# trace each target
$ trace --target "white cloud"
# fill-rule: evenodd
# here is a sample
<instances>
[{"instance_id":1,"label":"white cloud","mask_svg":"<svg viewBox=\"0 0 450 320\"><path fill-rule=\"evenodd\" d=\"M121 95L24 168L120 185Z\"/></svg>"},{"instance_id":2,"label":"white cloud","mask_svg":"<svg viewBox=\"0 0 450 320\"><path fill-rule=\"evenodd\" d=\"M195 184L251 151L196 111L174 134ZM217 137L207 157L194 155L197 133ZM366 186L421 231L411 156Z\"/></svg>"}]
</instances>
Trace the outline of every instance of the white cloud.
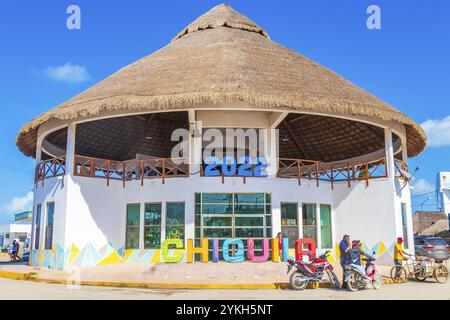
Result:
<instances>
[{"instance_id":1,"label":"white cloud","mask_svg":"<svg viewBox=\"0 0 450 320\"><path fill-rule=\"evenodd\" d=\"M33 196L33 192L29 191L25 196L21 197L15 197L13 198L7 203L2 206L1 209L2 214L10 215L15 213L24 212L22 211L32 210Z\"/></svg>"},{"instance_id":2,"label":"white cloud","mask_svg":"<svg viewBox=\"0 0 450 320\"><path fill-rule=\"evenodd\" d=\"M429 147L439 147L450 146L450 116L443 119L433 120L427 120L421 124L422 128L426 131L429 139Z\"/></svg>"},{"instance_id":3,"label":"white cloud","mask_svg":"<svg viewBox=\"0 0 450 320\"><path fill-rule=\"evenodd\" d=\"M79 83L89 80L90 76L85 66L75 65L69 62L65 64L60 66L50 66L46 68L43 72L45 76L55 81L60 81L72 83Z\"/></svg>"},{"instance_id":4,"label":"white cloud","mask_svg":"<svg viewBox=\"0 0 450 320\"><path fill-rule=\"evenodd\" d=\"M412 191L414 195L419 195L429 193L436 191L436 186L433 184L424 179L418 179L418 180L414 182Z\"/></svg>"}]
</instances>

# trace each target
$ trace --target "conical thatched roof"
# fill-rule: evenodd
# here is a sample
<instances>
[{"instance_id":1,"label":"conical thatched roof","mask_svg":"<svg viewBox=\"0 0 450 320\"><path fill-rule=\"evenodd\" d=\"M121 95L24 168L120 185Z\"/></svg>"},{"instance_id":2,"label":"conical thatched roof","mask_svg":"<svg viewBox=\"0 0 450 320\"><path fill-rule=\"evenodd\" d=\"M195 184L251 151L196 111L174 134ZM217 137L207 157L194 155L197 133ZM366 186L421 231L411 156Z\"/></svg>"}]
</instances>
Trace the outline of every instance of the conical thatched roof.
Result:
<instances>
[{"instance_id":1,"label":"conical thatched roof","mask_svg":"<svg viewBox=\"0 0 450 320\"><path fill-rule=\"evenodd\" d=\"M426 144L426 136L421 127L405 115L364 90L357 87L335 73L299 54L270 40L266 32L250 20L227 5L223 4L214 8L196 20L176 36L170 44L154 53L122 69L81 94L29 122L20 131L17 140L18 147L24 154L31 156L35 154L37 130L39 126L51 119L71 120L81 117L98 115L107 110L140 111L171 110L192 108L201 103L210 103L214 104L238 101L249 103L260 109L270 109L324 112L329 112L341 115L351 115L364 116L377 120L394 120L404 124L407 130L409 156L415 156L423 150Z\"/></svg>"}]
</instances>

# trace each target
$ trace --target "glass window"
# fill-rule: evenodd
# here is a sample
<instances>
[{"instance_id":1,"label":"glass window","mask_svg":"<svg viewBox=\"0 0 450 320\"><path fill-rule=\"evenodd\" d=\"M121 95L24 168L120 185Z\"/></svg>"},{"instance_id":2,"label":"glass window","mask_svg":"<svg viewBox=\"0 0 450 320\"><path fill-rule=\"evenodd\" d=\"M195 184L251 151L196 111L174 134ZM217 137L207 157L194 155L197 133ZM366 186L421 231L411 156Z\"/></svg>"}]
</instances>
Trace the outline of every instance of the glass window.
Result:
<instances>
[{"instance_id":1,"label":"glass window","mask_svg":"<svg viewBox=\"0 0 450 320\"><path fill-rule=\"evenodd\" d=\"M234 212L234 214L240 214L244 215L245 214L260 215L265 213L265 206L263 205L254 204L250 205L246 204L237 204L239 205L235 205Z\"/></svg>"},{"instance_id":2,"label":"glass window","mask_svg":"<svg viewBox=\"0 0 450 320\"><path fill-rule=\"evenodd\" d=\"M195 212L195 235L196 241L201 238L218 238L220 243L229 238L239 238L243 239L252 238L256 240L272 236L271 205L271 195L264 193L197 193L195 196L196 205ZM219 249L221 252L221 245Z\"/></svg>"},{"instance_id":3,"label":"glass window","mask_svg":"<svg viewBox=\"0 0 450 320\"><path fill-rule=\"evenodd\" d=\"M233 211L232 209L233 209L232 205L225 205L207 204L203 204L202 207L203 214L229 214L231 215Z\"/></svg>"},{"instance_id":4,"label":"glass window","mask_svg":"<svg viewBox=\"0 0 450 320\"><path fill-rule=\"evenodd\" d=\"M263 238L264 236L264 228L235 228L235 237L238 238Z\"/></svg>"},{"instance_id":5,"label":"glass window","mask_svg":"<svg viewBox=\"0 0 450 320\"><path fill-rule=\"evenodd\" d=\"M254 226L259 227L264 225L264 217L256 216L252 216L254 217L236 217L235 220L235 226Z\"/></svg>"},{"instance_id":6,"label":"glass window","mask_svg":"<svg viewBox=\"0 0 450 320\"><path fill-rule=\"evenodd\" d=\"M289 247L294 249L295 245L295 241L299 239L298 230L298 203L281 203L281 230L283 237L289 239Z\"/></svg>"},{"instance_id":7,"label":"glass window","mask_svg":"<svg viewBox=\"0 0 450 320\"><path fill-rule=\"evenodd\" d=\"M144 249L160 249L161 245L161 203L145 203L144 220Z\"/></svg>"},{"instance_id":8,"label":"glass window","mask_svg":"<svg viewBox=\"0 0 450 320\"><path fill-rule=\"evenodd\" d=\"M53 243L53 234L54 214L54 202L49 202L51 203L47 203L47 212L46 210L47 215L45 232L45 236L44 249L52 249Z\"/></svg>"},{"instance_id":9,"label":"glass window","mask_svg":"<svg viewBox=\"0 0 450 320\"><path fill-rule=\"evenodd\" d=\"M140 227L140 204L127 204L126 221L126 238L125 249L139 249Z\"/></svg>"},{"instance_id":10,"label":"glass window","mask_svg":"<svg viewBox=\"0 0 450 320\"><path fill-rule=\"evenodd\" d=\"M184 236L185 230L185 206L184 202L176 202L172 203L166 203L166 239L181 239L184 243L185 234Z\"/></svg>"},{"instance_id":11,"label":"glass window","mask_svg":"<svg viewBox=\"0 0 450 320\"><path fill-rule=\"evenodd\" d=\"M332 247L332 243L331 222L331 206L322 204L320 206L320 219L321 241L320 248L324 248L331 249Z\"/></svg>"},{"instance_id":12,"label":"glass window","mask_svg":"<svg viewBox=\"0 0 450 320\"><path fill-rule=\"evenodd\" d=\"M244 203L257 204L264 204L265 200L265 194L261 193L256 193L254 194L251 193L247 194L234 194L234 201L235 203L239 203L246 204Z\"/></svg>"},{"instance_id":13,"label":"glass window","mask_svg":"<svg viewBox=\"0 0 450 320\"><path fill-rule=\"evenodd\" d=\"M303 204L302 206L302 210L303 232L303 238L309 238L313 239L317 242L317 238L316 234L317 230L316 219L316 205L314 204Z\"/></svg>"},{"instance_id":14,"label":"glass window","mask_svg":"<svg viewBox=\"0 0 450 320\"><path fill-rule=\"evenodd\" d=\"M216 194L203 193L202 196L202 203L218 203L216 204L223 203L232 203L232 194L228 194L224 193Z\"/></svg>"},{"instance_id":15,"label":"glass window","mask_svg":"<svg viewBox=\"0 0 450 320\"><path fill-rule=\"evenodd\" d=\"M404 248L407 249L409 248L408 239L407 221L406 218L406 204L404 203L401 204L402 223L403 234L404 244Z\"/></svg>"},{"instance_id":16,"label":"glass window","mask_svg":"<svg viewBox=\"0 0 450 320\"><path fill-rule=\"evenodd\" d=\"M212 227L231 227L232 225L232 217L204 217L204 219L203 226Z\"/></svg>"},{"instance_id":17,"label":"glass window","mask_svg":"<svg viewBox=\"0 0 450 320\"><path fill-rule=\"evenodd\" d=\"M38 204L36 208L35 225L35 230L34 247L35 249L39 249L40 245L40 233L41 217L41 213L42 205L40 204Z\"/></svg>"}]
</instances>

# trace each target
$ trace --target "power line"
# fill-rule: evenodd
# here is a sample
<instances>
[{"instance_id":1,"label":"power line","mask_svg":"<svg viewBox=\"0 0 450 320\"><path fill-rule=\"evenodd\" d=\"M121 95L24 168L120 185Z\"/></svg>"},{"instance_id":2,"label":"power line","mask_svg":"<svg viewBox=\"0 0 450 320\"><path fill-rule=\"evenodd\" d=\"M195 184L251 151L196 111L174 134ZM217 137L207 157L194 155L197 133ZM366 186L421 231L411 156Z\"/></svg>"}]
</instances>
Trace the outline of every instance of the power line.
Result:
<instances>
[{"instance_id":1,"label":"power line","mask_svg":"<svg viewBox=\"0 0 450 320\"><path fill-rule=\"evenodd\" d=\"M437 190L430 192L426 193L413 196L410 198L415 198L431 194L439 193L440 191L438 190Z\"/></svg>"}]
</instances>

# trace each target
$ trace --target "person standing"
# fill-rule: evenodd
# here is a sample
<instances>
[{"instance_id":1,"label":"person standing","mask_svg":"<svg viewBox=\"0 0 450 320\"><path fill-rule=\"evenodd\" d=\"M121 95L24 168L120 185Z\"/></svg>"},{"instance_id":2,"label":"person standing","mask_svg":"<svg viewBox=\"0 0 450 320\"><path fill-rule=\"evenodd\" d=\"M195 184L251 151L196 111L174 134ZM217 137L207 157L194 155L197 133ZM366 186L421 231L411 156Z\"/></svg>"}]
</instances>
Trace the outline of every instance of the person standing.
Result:
<instances>
[{"instance_id":1,"label":"person standing","mask_svg":"<svg viewBox=\"0 0 450 320\"><path fill-rule=\"evenodd\" d=\"M407 259L406 255L407 256L411 256L411 255L405 252L403 247L402 246L403 242L403 238L402 237L398 237L394 247L394 263L396 267L396 272L395 277L398 278L399 276L402 265L402 261Z\"/></svg>"},{"instance_id":2,"label":"person standing","mask_svg":"<svg viewBox=\"0 0 450 320\"><path fill-rule=\"evenodd\" d=\"M279 252L280 261L282 261L283 257L282 252L282 244L283 240L282 233L280 232L278 232L277 236Z\"/></svg>"},{"instance_id":3,"label":"person standing","mask_svg":"<svg viewBox=\"0 0 450 320\"><path fill-rule=\"evenodd\" d=\"M351 263L350 252L351 248L350 241L350 236L345 234L339 245L340 257L340 262L343 272L342 288L346 288L345 278L346 266L350 264Z\"/></svg>"}]
</instances>

